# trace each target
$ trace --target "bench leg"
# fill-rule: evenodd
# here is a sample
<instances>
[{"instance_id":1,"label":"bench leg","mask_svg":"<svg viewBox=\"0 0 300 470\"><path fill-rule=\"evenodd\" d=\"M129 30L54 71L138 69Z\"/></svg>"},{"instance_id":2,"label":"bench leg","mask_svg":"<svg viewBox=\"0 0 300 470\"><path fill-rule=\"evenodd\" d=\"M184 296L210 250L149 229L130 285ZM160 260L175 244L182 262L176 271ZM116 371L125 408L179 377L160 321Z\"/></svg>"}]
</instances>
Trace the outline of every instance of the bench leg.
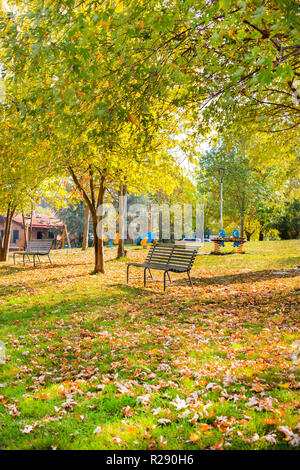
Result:
<instances>
[{"instance_id":1,"label":"bench leg","mask_svg":"<svg viewBox=\"0 0 300 470\"><path fill-rule=\"evenodd\" d=\"M194 289L193 284L191 279L189 271L187 271L188 278L191 286L194 291Z\"/></svg>"},{"instance_id":2,"label":"bench leg","mask_svg":"<svg viewBox=\"0 0 300 470\"><path fill-rule=\"evenodd\" d=\"M147 272L147 268L148 270L147 266L144 270L144 287L146 287L146 283L147 275L146 276Z\"/></svg>"},{"instance_id":3,"label":"bench leg","mask_svg":"<svg viewBox=\"0 0 300 470\"><path fill-rule=\"evenodd\" d=\"M41 265L41 262L38 254L37 256L38 260Z\"/></svg>"},{"instance_id":4,"label":"bench leg","mask_svg":"<svg viewBox=\"0 0 300 470\"><path fill-rule=\"evenodd\" d=\"M130 265L127 265L127 285L129 281L129 271Z\"/></svg>"},{"instance_id":5,"label":"bench leg","mask_svg":"<svg viewBox=\"0 0 300 470\"><path fill-rule=\"evenodd\" d=\"M168 277L169 275L168 271L164 271L164 292L166 289L166 276L168 273Z\"/></svg>"},{"instance_id":6,"label":"bench leg","mask_svg":"<svg viewBox=\"0 0 300 470\"><path fill-rule=\"evenodd\" d=\"M23 255L23 264L25 267L25 255Z\"/></svg>"},{"instance_id":7,"label":"bench leg","mask_svg":"<svg viewBox=\"0 0 300 470\"><path fill-rule=\"evenodd\" d=\"M13 260L14 264L16 264L15 259L15 252L13 255Z\"/></svg>"},{"instance_id":8,"label":"bench leg","mask_svg":"<svg viewBox=\"0 0 300 470\"><path fill-rule=\"evenodd\" d=\"M33 255L33 260L34 268L36 266L35 259L35 255Z\"/></svg>"},{"instance_id":9,"label":"bench leg","mask_svg":"<svg viewBox=\"0 0 300 470\"><path fill-rule=\"evenodd\" d=\"M49 254L48 253L48 257L51 265L53 264Z\"/></svg>"},{"instance_id":10,"label":"bench leg","mask_svg":"<svg viewBox=\"0 0 300 470\"><path fill-rule=\"evenodd\" d=\"M153 276L151 271L149 267L148 269L151 279L153 279Z\"/></svg>"}]
</instances>

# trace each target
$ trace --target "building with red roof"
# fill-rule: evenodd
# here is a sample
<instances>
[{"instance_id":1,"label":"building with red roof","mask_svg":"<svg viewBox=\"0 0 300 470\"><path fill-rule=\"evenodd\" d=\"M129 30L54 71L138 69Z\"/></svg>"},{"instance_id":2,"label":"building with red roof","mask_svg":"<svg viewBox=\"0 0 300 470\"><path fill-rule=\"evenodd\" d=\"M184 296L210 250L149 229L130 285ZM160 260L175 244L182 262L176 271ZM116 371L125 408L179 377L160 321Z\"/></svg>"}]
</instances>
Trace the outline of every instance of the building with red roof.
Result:
<instances>
[{"instance_id":1,"label":"building with red roof","mask_svg":"<svg viewBox=\"0 0 300 470\"><path fill-rule=\"evenodd\" d=\"M13 218L10 245L10 250L17 250L24 245L25 235L26 230L28 237L31 232L31 240L46 239L53 239L54 243L53 245L58 248L64 238L64 234L66 233L66 227L63 221L62 221L53 215L40 214L34 211L32 216L27 214L24 218L25 222L25 228L22 214L18 214ZM5 216L0 216L0 233L3 237L6 220Z\"/></svg>"}]
</instances>

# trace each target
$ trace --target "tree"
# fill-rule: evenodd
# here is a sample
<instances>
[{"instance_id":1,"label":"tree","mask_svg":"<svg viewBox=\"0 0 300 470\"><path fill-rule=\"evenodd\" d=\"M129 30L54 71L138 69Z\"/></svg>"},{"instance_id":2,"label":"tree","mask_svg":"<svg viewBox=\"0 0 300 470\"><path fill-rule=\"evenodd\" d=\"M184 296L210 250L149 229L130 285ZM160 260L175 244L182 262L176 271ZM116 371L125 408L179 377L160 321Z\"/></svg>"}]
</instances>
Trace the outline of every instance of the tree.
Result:
<instances>
[{"instance_id":1,"label":"tree","mask_svg":"<svg viewBox=\"0 0 300 470\"><path fill-rule=\"evenodd\" d=\"M125 219L126 201L126 196L127 192L126 187L123 182L122 184L121 182L120 187L118 194L119 196L119 238L118 247L117 258L121 258L125 256L126 255L124 242L125 236L125 228L124 223Z\"/></svg>"},{"instance_id":2,"label":"tree","mask_svg":"<svg viewBox=\"0 0 300 470\"><path fill-rule=\"evenodd\" d=\"M36 134L46 134L49 151L49 162L63 175L69 173L89 208L93 225L95 244L95 272L104 272L103 242L101 233L97 235L97 228L101 225L102 215L97 212L98 207L102 206L107 186L115 182L127 184L128 189L143 186L144 190L152 191L158 181L167 189L176 185L171 174L173 157L167 150L170 146L171 136L177 131L172 124L172 116L168 115L166 103L160 103L156 93L145 98L140 87L136 87L127 69L121 76L114 74L114 82L110 81L111 70L121 59L111 46L107 23L103 26L103 19L115 13L115 22L120 19L120 9L111 9L107 4L93 8L86 5L79 7L61 9L52 4L36 1L32 10L7 17L5 27L11 42L4 41L4 47L9 52L5 58L7 66L15 80L22 81L24 77L32 84L26 96L26 104L33 110L38 109L38 119L34 122ZM125 20L124 8L121 8L122 16L121 26L116 26L119 35L124 33L123 27ZM129 34L128 43L133 46L136 38ZM120 45L120 37L115 40ZM34 27L37 21L40 28ZM48 54L50 45L52 53Z\"/></svg>"},{"instance_id":3,"label":"tree","mask_svg":"<svg viewBox=\"0 0 300 470\"><path fill-rule=\"evenodd\" d=\"M7 87L7 102L1 106L0 125L0 213L5 214L5 225L4 236L0 235L0 261L6 261L8 258L12 220L17 210L22 212L32 206L39 196L39 190L42 183L46 177L51 175L51 169L48 165L46 156L42 144L39 155L30 138L31 126L23 117L19 99L19 91L17 87Z\"/></svg>"},{"instance_id":4,"label":"tree","mask_svg":"<svg viewBox=\"0 0 300 470\"><path fill-rule=\"evenodd\" d=\"M96 214L96 206L103 201L107 183L130 184L131 180L137 181L136 175L147 174L145 168L160 181L167 163L172 160L166 152L178 116L185 122L184 126L204 135L214 129L220 132L229 131L241 133L247 124L253 131L286 132L294 131L292 137L296 143L299 111L297 103L290 102L291 94L297 92L295 86L298 72L296 34L296 3L264 1L263 6L254 1L201 1L196 4L193 0L163 2L151 1L78 2L71 0L65 3L35 0L29 8L19 2L10 1L14 11L3 13L1 57L11 77L19 83L26 80L30 87L23 103L34 119L35 133L47 135L52 164L62 173L68 170L89 207L95 231L100 219ZM95 243L95 271L104 271L103 244L100 237L99 245ZM158 150L163 150L166 154L154 157ZM274 93L273 102L269 101L270 93Z\"/></svg>"},{"instance_id":5,"label":"tree","mask_svg":"<svg viewBox=\"0 0 300 470\"><path fill-rule=\"evenodd\" d=\"M198 191L206 199L207 211L208 215L215 220L219 219L220 195L220 182L217 168L225 168L225 175L223 180L224 204L225 219L227 224L240 222L241 236L246 233L248 240L257 228L262 234L272 220L275 206L282 204L283 196L282 192L285 182L288 178L285 168L281 168L276 164L263 165L252 156L244 142L232 145L224 141L211 148L199 158L198 183Z\"/></svg>"},{"instance_id":6,"label":"tree","mask_svg":"<svg viewBox=\"0 0 300 470\"><path fill-rule=\"evenodd\" d=\"M69 235L72 239L72 236L77 239L80 244L83 239L83 237L85 226L84 219L85 221L85 214L86 212L84 203L81 201L78 203L68 204L67 206L59 210L57 214L60 219L64 222L67 227ZM88 232L87 234L87 242L88 240Z\"/></svg>"},{"instance_id":7,"label":"tree","mask_svg":"<svg viewBox=\"0 0 300 470\"><path fill-rule=\"evenodd\" d=\"M276 218L272 225L272 227L278 230L280 236L282 240L293 239L298 239L300 236L300 199L295 199L292 201L286 201L281 215Z\"/></svg>"},{"instance_id":8,"label":"tree","mask_svg":"<svg viewBox=\"0 0 300 470\"><path fill-rule=\"evenodd\" d=\"M142 105L144 114L151 120L151 111L145 112L154 95L166 103L166 96L170 97L166 109L191 106L200 119L199 125L202 132L212 125L221 131L233 126L237 132L242 125L252 123L257 130L275 133L281 130L292 129L297 133L299 122L299 63L298 22L299 6L297 0L263 0L218 0L213 2L188 0L159 2L155 0L134 2L130 0L107 2L77 3L73 0L64 3L37 0L31 3L30 13L26 8L18 14L17 21L13 13L6 22L4 47L18 56L20 67L25 65L28 54L32 56L34 69L38 62L45 63L44 76L48 75L47 66L56 61L56 75L61 91L61 98L70 102L94 90L94 105L102 114L113 111L135 120ZM88 62L91 57L95 58L92 65L95 78L101 78L99 88L96 80L85 83L84 79L89 72ZM127 89L131 96L145 98L128 102L126 107L122 101L122 92ZM114 100L107 99L107 91L114 89ZM40 90L45 89L45 83L40 81ZM73 79L75 75L77 80L76 87ZM21 3L10 1L12 5Z\"/></svg>"}]
</instances>

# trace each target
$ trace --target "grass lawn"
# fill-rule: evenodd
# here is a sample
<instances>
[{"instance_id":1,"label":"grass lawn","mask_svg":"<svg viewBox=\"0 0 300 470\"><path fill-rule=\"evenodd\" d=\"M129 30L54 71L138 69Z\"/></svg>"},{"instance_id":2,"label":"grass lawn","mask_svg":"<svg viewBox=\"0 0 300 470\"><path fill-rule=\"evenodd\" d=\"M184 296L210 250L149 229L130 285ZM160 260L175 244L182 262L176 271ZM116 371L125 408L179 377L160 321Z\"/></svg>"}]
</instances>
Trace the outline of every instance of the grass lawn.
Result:
<instances>
[{"instance_id":1,"label":"grass lawn","mask_svg":"<svg viewBox=\"0 0 300 470\"><path fill-rule=\"evenodd\" d=\"M9 263L0 265L0 338L6 344L6 362L0 366L0 449L291 449L300 448L299 383L297 360L292 358L294 341L298 340L299 270L294 269L300 264L299 241L247 242L245 255L209 256L213 244L205 244L197 258L192 274L195 291L188 287L185 277L173 275L174 283L164 294L161 283L149 283L149 287L143 288L141 280L133 280L128 287L125 281L125 260L115 261L116 248L107 248L106 275L89 275L93 267L93 251L67 250L53 253L54 267L46 263L37 268ZM143 260L146 250L134 247L128 250L128 260ZM162 273L156 272L156 278L162 279Z\"/></svg>"}]
</instances>

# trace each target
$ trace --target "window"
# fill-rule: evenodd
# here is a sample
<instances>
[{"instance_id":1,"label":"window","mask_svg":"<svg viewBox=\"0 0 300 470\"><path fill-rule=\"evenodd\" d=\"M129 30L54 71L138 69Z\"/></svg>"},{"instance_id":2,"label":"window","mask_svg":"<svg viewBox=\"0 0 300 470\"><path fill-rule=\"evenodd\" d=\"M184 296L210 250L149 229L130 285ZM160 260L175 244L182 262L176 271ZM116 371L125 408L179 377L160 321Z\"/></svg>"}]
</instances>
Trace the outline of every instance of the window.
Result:
<instances>
[{"instance_id":1,"label":"window","mask_svg":"<svg viewBox=\"0 0 300 470\"><path fill-rule=\"evenodd\" d=\"M49 231L49 239L54 239L54 233Z\"/></svg>"},{"instance_id":2,"label":"window","mask_svg":"<svg viewBox=\"0 0 300 470\"><path fill-rule=\"evenodd\" d=\"M37 231L37 239L42 239L42 232L41 231Z\"/></svg>"},{"instance_id":3,"label":"window","mask_svg":"<svg viewBox=\"0 0 300 470\"><path fill-rule=\"evenodd\" d=\"M16 242L19 238L19 230L13 230L13 243L17 243Z\"/></svg>"}]
</instances>

